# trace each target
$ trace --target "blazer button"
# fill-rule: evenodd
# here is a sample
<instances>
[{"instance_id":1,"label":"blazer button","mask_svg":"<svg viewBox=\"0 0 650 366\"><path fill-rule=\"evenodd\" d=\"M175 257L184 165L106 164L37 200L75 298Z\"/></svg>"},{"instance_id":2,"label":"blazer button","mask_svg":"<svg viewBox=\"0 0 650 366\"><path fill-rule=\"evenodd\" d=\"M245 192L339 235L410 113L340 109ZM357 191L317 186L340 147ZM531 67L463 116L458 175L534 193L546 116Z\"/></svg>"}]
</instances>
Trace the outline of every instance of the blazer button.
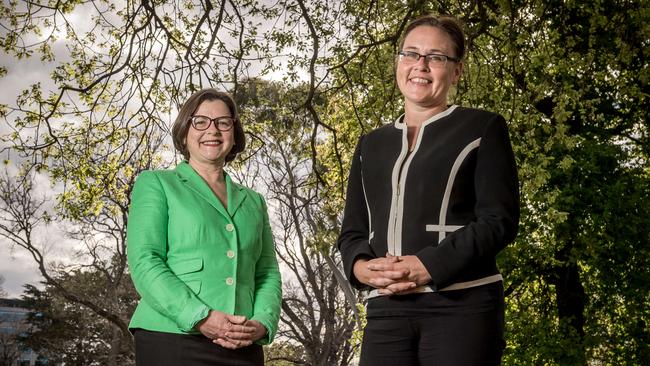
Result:
<instances>
[{"instance_id":1,"label":"blazer button","mask_svg":"<svg viewBox=\"0 0 650 366\"><path fill-rule=\"evenodd\" d=\"M230 250L228 250L227 253L227 257L231 259L234 258L235 255L234 251Z\"/></svg>"},{"instance_id":2,"label":"blazer button","mask_svg":"<svg viewBox=\"0 0 650 366\"><path fill-rule=\"evenodd\" d=\"M225 228L226 228L227 231L232 232L234 229L234 225L229 223L230 224L227 224Z\"/></svg>"},{"instance_id":3,"label":"blazer button","mask_svg":"<svg viewBox=\"0 0 650 366\"><path fill-rule=\"evenodd\" d=\"M226 280L226 284L230 286L231 284L232 286L234 282L233 278L229 277Z\"/></svg>"}]
</instances>

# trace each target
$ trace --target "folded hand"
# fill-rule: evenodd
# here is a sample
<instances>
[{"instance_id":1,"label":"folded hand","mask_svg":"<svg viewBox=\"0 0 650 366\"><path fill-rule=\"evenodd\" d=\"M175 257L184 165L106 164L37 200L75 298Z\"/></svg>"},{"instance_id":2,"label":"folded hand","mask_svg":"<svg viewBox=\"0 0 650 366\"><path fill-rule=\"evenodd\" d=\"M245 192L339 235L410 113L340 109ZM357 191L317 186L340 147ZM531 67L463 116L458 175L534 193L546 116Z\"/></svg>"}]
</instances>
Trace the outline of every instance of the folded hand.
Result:
<instances>
[{"instance_id":1,"label":"folded hand","mask_svg":"<svg viewBox=\"0 0 650 366\"><path fill-rule=\"evenodd\" d=\"M379 293L387 295L400 294L407 294L418 286L426 284L430 282L431 278L427 270L417 256L412 255L402 256L395 256L389 254L385 257L372 259L360 259L355 262L353 269L354 274L359 281L375 288L379 290Z\"/></svg>"},{"instance_id":2,"label":"folded hand","mask_svg":"<svg viewBox=\"0 0 650 366\"><path fill-rule=\"evenodd\" d=\"M213 342L225 348L234 349L249 346L255 341L263 337L266 333L266 328L257 321L253 320L249 320L243 316L227 314L216 310L211 310L206 318L197 324L196 328L205 336L213 340Z\"/></svg>"}]
</instances>

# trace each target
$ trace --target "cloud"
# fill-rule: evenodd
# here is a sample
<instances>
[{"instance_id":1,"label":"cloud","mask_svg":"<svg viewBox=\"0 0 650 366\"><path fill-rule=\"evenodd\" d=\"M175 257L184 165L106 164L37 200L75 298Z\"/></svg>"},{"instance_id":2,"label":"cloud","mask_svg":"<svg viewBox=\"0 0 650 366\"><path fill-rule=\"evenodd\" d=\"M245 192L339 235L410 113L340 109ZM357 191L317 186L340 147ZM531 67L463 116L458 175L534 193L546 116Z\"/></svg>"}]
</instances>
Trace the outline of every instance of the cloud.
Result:
<instances>
[{"instance_id":1,"label":"cloud","mask_svg":"<svg viewBox=\"0 0 650 366\"><path fill-rule=\"evenodd\" d=\"M25 284L29 284L40 286L39 282L42 278L39 273L35 262L26 251L19 248L10 249L8 245L0 245L0 274L4 277L5 281L2 285L3 289L8 293L8 297L13 298L19 298L23 292Z\"/></svg>"},{"instance_id":2,"label":"cloud","mask_svg":"<svg viewBox=\"0 0 650 366\"><path fill-rule=\"evenodd\" d=\"M9 297L20 297L24 289L24 284L31 284L40 288L42 278L35 260L27 250L14 244L8 239L0 236L0 274L5 280L1 287L7 292ZM70 264L74 252L79 250L82 243L66 238L65 231L67 227L65 223L59 222L55 225L39 225L33 229L32 243L44 257L48 266L54 262L60 264ZM53 212L54 195L57 191L57 187L52 187L47 177L41 174L34 174L33 179L34 184L31 198L38 201L42 199L48 200L42 207L46 211ZM17 176L18 168L12 160L5 168L11 177Z\"/></svg>"},{"instance_id":3,"label":"cloud","mask_svg":"<svg viewBox=\"0 0 650 366\"><path fill-rule=\"evenodd\" d=\"M3 93L0 93L0 103L11 105L15 105L16 99L20 92L26 89L31 85L40 82L44 86L46 90L54 90L54 85L50 78L50 73L59 62L51 63L41 61L38 57L34 57L19 59L5 53L0 53L0 66L6 67L7 71L6 76L0 79L0 83L2 86Z\"/></svg>"},{"instance_id":4,"label":"cloud","mask_svg":"<svg viewBox=\"0 0 650 366\"><path fill-rule=\"evenodd\" d=\"M59 40L52 45L55 56L55 62L43 62L37 53L33 57L18 59L12 55L0 51L0 66L7 68L7 74L0 79L0 87L3 91L0 95L0 103L15 107L17 98L21 92L32 85L40 82L45 95L58 89L49 76L56 66L69 59L65 40ZM31 284L40 287L41 276L35 261L25 249L11 245L7 239L0 237L0 274L5 280L1 287L7 292L9 297L20 297L23 292L25 284ZM60 230L50 227L39 229L36 239L47 243L47 262L56 259L61 262L69 262L70 252L76 248L72 241L63 240L63 235ZM53 196L53 190L48 179L40 175L35 178L35 197ZM13 174L22 159L17 156L6 155L2 157L12 159L9 168ZM14 115L10 115L7 120L0 124L0 134L5 134L9 129L8 123L12 123Z\"/></svg>"}]
</instances>

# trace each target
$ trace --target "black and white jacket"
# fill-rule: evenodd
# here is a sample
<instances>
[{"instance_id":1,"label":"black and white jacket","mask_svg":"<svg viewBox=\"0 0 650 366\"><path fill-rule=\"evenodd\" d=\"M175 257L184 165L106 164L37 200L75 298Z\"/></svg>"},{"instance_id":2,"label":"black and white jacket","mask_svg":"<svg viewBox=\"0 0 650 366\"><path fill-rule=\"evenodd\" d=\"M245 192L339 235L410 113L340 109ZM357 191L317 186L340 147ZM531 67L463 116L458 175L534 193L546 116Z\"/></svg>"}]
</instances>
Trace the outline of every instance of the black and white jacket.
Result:
<instances>
[{"instance_id":1,"label":"black and white jacket","mask_svg":"<svg viewBox=\"0 0 650 366\"><path fill-rule=\"evenodd\" d=\"M349 178L344 216L338 243L347 277L354 286L360 289L366 288L354 278L352 269L355 259L364 256L373 258L385 256L387 252L397 255L417 255L432 276L432 283L419 289L423 292L467 288L501 280L495 261L496 254L516 237L519 218L519 200L517 171L505 121L502 116L482 110L453 106L424 122L419 131L414 150L408 153L407 129L401 117L393 123L377 129L361 137L354 155Z\"/></svg>"}]
</instances>

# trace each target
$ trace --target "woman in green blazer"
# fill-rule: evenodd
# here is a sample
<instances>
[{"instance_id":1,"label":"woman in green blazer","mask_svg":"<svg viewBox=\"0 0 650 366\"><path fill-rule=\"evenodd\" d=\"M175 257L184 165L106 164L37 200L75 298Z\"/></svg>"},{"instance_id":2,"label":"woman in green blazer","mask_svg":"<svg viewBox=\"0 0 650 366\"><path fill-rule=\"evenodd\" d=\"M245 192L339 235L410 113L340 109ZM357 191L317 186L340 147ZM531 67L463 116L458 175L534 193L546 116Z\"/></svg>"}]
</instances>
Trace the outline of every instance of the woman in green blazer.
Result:
<instances>
[{"instance_id":1,"label":"woman in green blazer","mask_svg":"<svg viewBox=\"0 0 650 366\"><path fill-rule=\"evenodd\" d=\"M213 89L204 89L191 96L181 109L172 129L174 145L187 159L173 170L145 171L140 174L133 189L127 232L128 258L132 278L141 298L129 325L135 336L137 365L232 365L260 365L264 363L261 345L270 343L276 333L281 304L281 281L265 202L261 195L232 181L229 175L223 171L223 166L245 148L245 138L235 103L229 95Z\"/></svg>"}]
</instances>

